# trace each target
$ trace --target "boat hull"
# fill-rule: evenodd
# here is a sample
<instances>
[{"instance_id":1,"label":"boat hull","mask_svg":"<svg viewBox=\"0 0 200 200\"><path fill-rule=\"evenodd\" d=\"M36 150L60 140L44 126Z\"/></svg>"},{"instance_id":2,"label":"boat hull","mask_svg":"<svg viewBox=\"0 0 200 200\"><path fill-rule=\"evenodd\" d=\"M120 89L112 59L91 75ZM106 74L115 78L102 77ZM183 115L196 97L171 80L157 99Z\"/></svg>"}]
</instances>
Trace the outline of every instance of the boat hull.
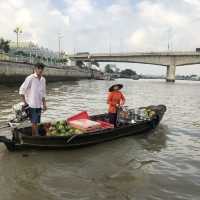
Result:
<instances>
[{"instance_id":1,"label":"boat hull","mask_svg":"<svg viewBox=\"0 0 200 200\"><path fill-rule=\"evenodd\" d=\"M166 110L165 106L162 105L158 107L154 106L156 115L150 120L146 120L133 124L128 124L112 129L107 129L90 133L81 134L77 135L69 136L30 136L23 134L16 129L13 133L13 139L9 140L6 138L0 138L0 141L3 142L10 151L20 150L33 149L45 150L66 149L73 149L96 144L104 142L109 141L123 137L140 134L147 133L152 130L156 128L159 124ZM101 114L96 116L90 117L95 120L101 118ZM26 128L22 131L26 132Z\"/></svg>"}]
</instances>

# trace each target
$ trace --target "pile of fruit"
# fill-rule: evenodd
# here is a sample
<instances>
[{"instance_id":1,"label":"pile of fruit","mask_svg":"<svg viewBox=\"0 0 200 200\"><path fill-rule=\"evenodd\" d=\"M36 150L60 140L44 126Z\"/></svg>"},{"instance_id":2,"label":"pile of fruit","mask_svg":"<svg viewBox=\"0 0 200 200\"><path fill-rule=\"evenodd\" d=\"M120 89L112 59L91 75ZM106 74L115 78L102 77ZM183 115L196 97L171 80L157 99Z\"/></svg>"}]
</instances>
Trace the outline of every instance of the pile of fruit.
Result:
<instances>
[{"instance_id":1,"label":"pile of fruit","mask_svg":"<svg viewBox=\"0 0 200 200\"><path fill-rule=\"evenodd\" d=\"M155 115L155 111L152 110L148 108L149 109L145 109L145 113L147 117L148 116L150 118L151 118Z\"/></svg>"},{"instance_id":2,"label":"pile of fruit","mask_svg":"<svg viewBox=\"0 0 200 200\"><path fill-rule=\"evenodd\" d=\"M150 119L155 115L155 111L152 110L148 108L142 108L144 109L140 109L138 115L141 117L139 118L146 119Z\"/></svg>"},{"instance_id":3,"label":"pile of fruit","mask_svg":"<svg viewBox=\"0 0 200 200\"><path fill-rule=\"evenodd\" d=\"M79 129L74 128L69 126L70 125L67 125L66 121L57 121L57 122L52 124L50 123L46 123L44 129L45 127L46 132L46 135L49 136L70 136L76 134L81 134L84 132Z\"/></svg>"}]
</instances>

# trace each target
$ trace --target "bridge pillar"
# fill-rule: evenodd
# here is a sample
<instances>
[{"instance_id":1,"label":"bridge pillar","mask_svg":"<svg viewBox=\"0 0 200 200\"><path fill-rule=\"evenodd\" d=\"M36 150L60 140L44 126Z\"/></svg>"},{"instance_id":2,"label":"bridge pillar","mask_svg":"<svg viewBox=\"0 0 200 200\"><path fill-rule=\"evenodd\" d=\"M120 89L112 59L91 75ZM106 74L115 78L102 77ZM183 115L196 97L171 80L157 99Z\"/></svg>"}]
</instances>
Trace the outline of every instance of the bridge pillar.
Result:
<instances>
[{"instance_id":1,"label":"bridge pillar","mask_svg":"<svg viewBox=\"0 0 200 200\"><path fill-rule=\"evenodd\" d=\"M172 65L167 66L167 70L166 79L167 82L175 82L175 78L176 66L175 64L170 64Z\"/></svg>"}]
</instances>

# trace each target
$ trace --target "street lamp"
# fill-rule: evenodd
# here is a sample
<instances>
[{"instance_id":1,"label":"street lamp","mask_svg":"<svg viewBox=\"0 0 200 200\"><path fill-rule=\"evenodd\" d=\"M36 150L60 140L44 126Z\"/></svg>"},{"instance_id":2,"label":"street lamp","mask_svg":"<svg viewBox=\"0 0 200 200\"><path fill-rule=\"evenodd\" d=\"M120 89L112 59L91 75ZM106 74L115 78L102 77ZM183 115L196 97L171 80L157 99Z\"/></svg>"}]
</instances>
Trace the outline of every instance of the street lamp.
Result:
<instances>
[{"instance_id":1,"label":"street lamp","mask_svg":"<svg viewBox=\"0 0 200 200\"><path fill-rule=\"evenodd\" d=\"M19 34L23 33L21 32L23 31L19 28L21 27L16 27L14 30L15 34L16 32L17 38L17 49L19 45Z\"/></svg>"},{"instance_id":2,"label":"street lamp","mask_svg":"<svg viewBox=\"0 0 200 200\"><path fill-rule=\"evenodd\" d=\"M109 50L108 48L109 54L111 54L111 50L112 46L111 41L112 35L112 31L110 26L110 29L108 33L109 34L108 37L108 46Z\"/></svg>"},{"instance_id":3,"label":"street lamp","mask_svg":"<svg viewBox=\"0 0 200 200\"><path fill-rule=\"evenodd\" d=\"M169 28L168 29L168 51L172 50L172 27L171 27ZM171 41L171 45L170 43Z\"/></svg>"},{"instance_id":4,"label":"street lamp","mask_svg":"<svg viewBox=\"0 0 200 200\"><path fill-rule=\"evenodd\" d=\"M120 42L119 40L120 44L120 48L119 46L120 50L119 48L119 53L122 53L123 52L122 45L122 38L120 34L120 40L119 38Z\"/></svg>"},{"instance_id":5,"label":"street lamp","mask_svg":"<svg viewBox=\"0 0 200 200\"><path fill-rule=\"evenodd\" d=\"M58 38L59 52L59 57L60 59L61 51L61 39L64 37L60 34L59 33Z\"/></svg>"}]
</instances>

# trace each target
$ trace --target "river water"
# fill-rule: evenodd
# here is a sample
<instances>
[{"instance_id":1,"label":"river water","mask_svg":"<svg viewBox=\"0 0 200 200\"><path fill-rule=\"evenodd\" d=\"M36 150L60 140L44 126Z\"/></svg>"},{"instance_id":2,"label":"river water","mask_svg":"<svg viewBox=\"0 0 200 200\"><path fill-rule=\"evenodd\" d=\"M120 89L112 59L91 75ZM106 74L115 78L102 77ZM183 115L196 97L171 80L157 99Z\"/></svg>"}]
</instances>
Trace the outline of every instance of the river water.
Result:
<instances>
[{"instance_id":1,"label":"river water","mask_svg":"<svg viewBox=\"0 0 200 200\"><path fill-rule=\"evenodd\" d=\"M161 199L180 200L200 200L200 100L200 82L184 81L178 81L175 83L167 83L163 80L133 80L119 79L115 81L103 81L85 80L73 82L66 82L52 83L48 84L48 92L47 96L48 106L48 110L43 115L42 121L64 119L82 110L88 110L90 114L105 113L107 108L106 102L107 88L114 83L123 83L124 87L122 90L126 97L126 104L130 107L136 107L150 105L165 104L167 107L167 111L161 123L157 129L151 133L142 135L136 137L132 136L86 148L70 151L50 151L8 152L2 143L0 146L0 200L11 200L15 199L26 200L73 200L77 199L86 200L91 200L95 199L100 200L114 199L119 200L157 200ZM4 86L0 85L0 124L3 125L11 116L11 106L19 101L18 90L18 86ZM6 132L1 132L1 134L9 134Z\"/></svg>"}]
</instances>

